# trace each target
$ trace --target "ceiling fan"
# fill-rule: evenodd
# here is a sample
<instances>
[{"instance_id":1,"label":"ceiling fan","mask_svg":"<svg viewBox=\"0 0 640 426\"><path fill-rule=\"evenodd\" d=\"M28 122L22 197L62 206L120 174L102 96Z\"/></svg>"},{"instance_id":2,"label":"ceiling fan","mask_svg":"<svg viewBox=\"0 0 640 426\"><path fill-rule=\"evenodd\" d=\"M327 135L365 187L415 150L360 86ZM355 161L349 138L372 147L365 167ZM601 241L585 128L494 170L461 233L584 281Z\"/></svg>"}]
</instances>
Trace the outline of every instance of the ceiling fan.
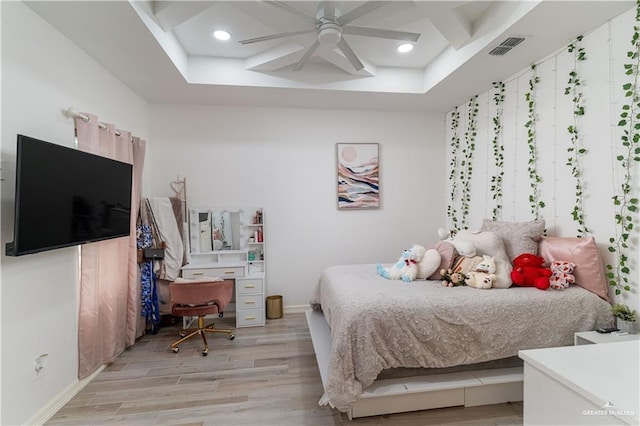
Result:
<instances>
[{"instance_id":1,"label":"ceiling fan","mask_svg":"<svg viewBox=\"0 0 640 426\"><path fill-rule=\"evenodd\" d=\"M417 33L406 32L348 25L349 23L391 2L389 1L369 1L343 14L336 16L335 1L321 1L318 5L318 18L313 17L298 9L282 1L267 1L266 3L291 13L313 24L313 28L304 30L280 33L254 38L238 41L242 44L247 44L282 38L291 37L304 34L317 32L316 39L293 68L294 71L300 70L308 59L313 55L320 45L337 46L357 72L365 67L352 49L342 36L344 34L355 35L412 42L416 42L421 34Z\"/></svg>"}]
</instances>

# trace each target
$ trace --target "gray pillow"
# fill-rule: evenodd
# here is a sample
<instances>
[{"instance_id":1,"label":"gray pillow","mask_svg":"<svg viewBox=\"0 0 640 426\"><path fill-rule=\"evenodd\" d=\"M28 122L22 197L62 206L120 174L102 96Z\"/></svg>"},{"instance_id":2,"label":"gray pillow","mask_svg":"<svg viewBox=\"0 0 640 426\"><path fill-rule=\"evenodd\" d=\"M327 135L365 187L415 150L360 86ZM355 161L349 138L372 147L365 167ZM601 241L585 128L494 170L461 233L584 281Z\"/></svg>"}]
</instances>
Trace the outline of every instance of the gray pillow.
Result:
<instances>
[{"instance_id":1,"label":"gray pillow","mask_svg":"<svg viewBox=\"0 0 640 426\"><path fill-rule=\"evenodd\" d=\"M538 244L544 233L545 225L545 220L537 220L526 222L513 222L493 221L489 219L484 219L482 224L481 231L495 232L503 241L508 256L511 262L520 254L526 253L538 255Z\"/></svg>"}]
</instances>

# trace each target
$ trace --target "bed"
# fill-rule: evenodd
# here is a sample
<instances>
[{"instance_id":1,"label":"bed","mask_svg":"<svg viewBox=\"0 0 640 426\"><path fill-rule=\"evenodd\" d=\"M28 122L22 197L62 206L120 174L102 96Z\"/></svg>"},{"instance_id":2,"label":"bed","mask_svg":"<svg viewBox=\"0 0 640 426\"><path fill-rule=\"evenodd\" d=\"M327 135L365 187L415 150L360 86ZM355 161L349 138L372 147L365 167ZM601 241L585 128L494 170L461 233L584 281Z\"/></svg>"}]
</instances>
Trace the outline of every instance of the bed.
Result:
<instances>
[{"instance_id":1,"label":"bed","mask_svg":"<svg viewBox=\"0 0 640 426\"><path fill-rule=\"evenodd\" d=\"M377 275L375 265L344 265L329 267L322 273L311 299L310 330L312 320L325 317L328 333L324 343L313 337L325 391L320 403L327 403L341 411L350 411L383 370L401 367L435 369L468 365L517 356L518 350L571 345L574 332L591 330L611 323L609 304L591 292L575 285L563 291L541 291L535 288L516 288L483 290L467 287L443 287L439 281L415 281L411 283L385 279ZM320 361L319 350L328 354L325 361ZM462 381L469 376L455 376Z\"/></svg>"}]
</instances>

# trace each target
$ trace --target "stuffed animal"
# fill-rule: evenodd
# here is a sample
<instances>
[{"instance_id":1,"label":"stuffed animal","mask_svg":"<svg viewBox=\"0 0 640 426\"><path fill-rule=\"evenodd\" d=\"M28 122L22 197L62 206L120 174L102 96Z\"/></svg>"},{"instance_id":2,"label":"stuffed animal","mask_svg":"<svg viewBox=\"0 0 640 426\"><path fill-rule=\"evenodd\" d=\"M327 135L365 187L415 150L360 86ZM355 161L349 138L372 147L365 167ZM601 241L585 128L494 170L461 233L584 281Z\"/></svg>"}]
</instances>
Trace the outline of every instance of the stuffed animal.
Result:
<instances>
[{"instance_id":1,"label":"stuffed animal","mask_svg":"<svg viewBox=\"0 0 640 426\"><path fill-rule=\"evenodd\" d=\"M378 274L387 279L399 280L400 279L405 282L412 282L417 278L419 269L418 264L424 257L426 250L423 246L413 244L411 248L404 250L398 261L393 265L385 269L380 263L376 264Z\"/></svg>"},{"instance_id":2,"label":"stuffed animal","mask_svg":"<svg viewBox=\"0 0 640 426\"><path fill-rule=\"evenodd\" d=\"M569 287L569 285L575 283L575 278L573 274L572 275L573 271L576 266L575 264L567 261L553 261L550 266L550 270L552 271L552 275L549 279L550 284L551 288L558 290L563 290Z\"/></svg>"},{"instance_id":3,"label":"stuffed animal","mask_svg":"<svg viewBox=\"0 0 640 426\"><path fill-rule=\"evenodd\" d=\"M467 285L465 281L467 277L464 273L456 272L451 269L441 269L440 273L442 277L442 285L446 287L462 286Z\"/></svg>"},{"instance_id":4,"label":"stuffed animal","mask_svg":"<svg viewBox=\"0 0 640 426\"><path fill-rule=\"evenodd\" d=\"M516 257L513 261L513 269L511 273L511 278L514 285L524 287L535 287L542 290L546 290L550 285L549 278L551 277L552 273L551 269L543 267L545 260L541 257L533 254L525 253Z\"/></svg>"},{"instance_id":5,"label":"stuffed animal","mask_svg":"<svg viewBox=\"0 0 640 426\"><path fill-rule=\"evenodd\" d=\"M466 280L470 272L475 270L476 268L483 260L483 256L475 256L469 257L462 255L458 255L452 265L450 269L443 269L439 272L442 277L442 285L446 287L461 286L466 285L465 279Z\"/></svg>"},{"instance_id":6,"label":"stuffed animal","mask_svg":"<svg viewBox=\"0 0 640 426\"><path fill-rule=\"evenodd\" d=\"M456 239L450 232L443 228L438 228L437 232L442 241L448 242L452 244L456 250L456 251L459 256L472 257L476 256L477 252L475 245L470 241L460 239Z\"/></svg>"},{"instance_id":7,"label":"stuffed animal","mask_svg":"<svg viewBox=\"0 0 640 426\"><path fill-rule=\"evenodd\" d=\"M482 260L476 267L474 271L470 271L465 281L468 286L480 289L490 289L497 277L496 273L496 263L494 258L486 255L484 255Z\"/></svg>"}]
</instances>

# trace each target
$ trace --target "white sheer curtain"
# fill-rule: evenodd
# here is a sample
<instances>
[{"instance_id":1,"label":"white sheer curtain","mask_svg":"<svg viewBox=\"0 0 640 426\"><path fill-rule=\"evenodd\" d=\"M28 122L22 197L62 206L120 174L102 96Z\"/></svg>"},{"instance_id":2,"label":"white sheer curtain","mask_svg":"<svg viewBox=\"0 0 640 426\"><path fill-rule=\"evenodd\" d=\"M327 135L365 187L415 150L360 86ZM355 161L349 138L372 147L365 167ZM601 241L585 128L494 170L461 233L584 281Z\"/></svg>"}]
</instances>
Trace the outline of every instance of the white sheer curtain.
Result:
<instances>
[{"instance_id":1,"label":"white sheer curtain","mask_svg":"<svg viewBox=\"0 0 640 426\"><path fill-rule=\"evenodd\" d=\"M131 219L131 235L127 238L121 238L81 245L81 262L79 325L79 364L78 375L80 379L87 377L102 365L112 362L126 347L132 345L137 337L140 312L140 289L136 259L136 242L135 229L140 197L141 179L146 141L132 137L130 132L115 129L115 125L100 123L95 115L83 113L89 120L85 121L80 117L74 118L79 149L91 153L133 164L132 210Z\"/></svg>"}]
</instances>

